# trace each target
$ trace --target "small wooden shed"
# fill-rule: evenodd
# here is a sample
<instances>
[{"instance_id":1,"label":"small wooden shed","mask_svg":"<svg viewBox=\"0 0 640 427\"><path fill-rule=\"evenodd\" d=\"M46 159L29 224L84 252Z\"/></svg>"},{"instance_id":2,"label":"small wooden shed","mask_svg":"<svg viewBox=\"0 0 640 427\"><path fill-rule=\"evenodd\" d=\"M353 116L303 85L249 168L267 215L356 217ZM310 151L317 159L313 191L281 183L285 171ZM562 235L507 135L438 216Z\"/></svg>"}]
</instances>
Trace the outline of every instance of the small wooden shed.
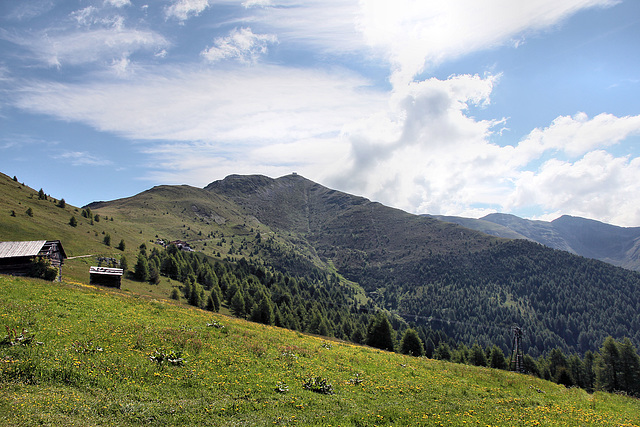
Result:
<instances>
[{"instance_id":1,"label":"small wooden shed","mask_svg":"<svg viewBox=\"0 0 640 427\"><path fill-rule=\"evenodd\" d=\"M23 276L28 275L33 261L38 258L43 258L49 260L52 266L58 269L59 274L61 277L61 268L64 262L67 257L60 240L38 240L36 241L18 241L0 242L0 273Z\"/></svg>"},{"instance_id":2,"label":"small wooden shed","mask_svg":"<svg viewBox=\"0 0 640 427\"><path fill-rule=\"evenodd\" d=\"M121 287L121 280L123 273L123 269L118 268L114 268L100 267L90 266L90 284L94 285L98 285L117 288L120 289Z\"/></svg>"}]
</instances>

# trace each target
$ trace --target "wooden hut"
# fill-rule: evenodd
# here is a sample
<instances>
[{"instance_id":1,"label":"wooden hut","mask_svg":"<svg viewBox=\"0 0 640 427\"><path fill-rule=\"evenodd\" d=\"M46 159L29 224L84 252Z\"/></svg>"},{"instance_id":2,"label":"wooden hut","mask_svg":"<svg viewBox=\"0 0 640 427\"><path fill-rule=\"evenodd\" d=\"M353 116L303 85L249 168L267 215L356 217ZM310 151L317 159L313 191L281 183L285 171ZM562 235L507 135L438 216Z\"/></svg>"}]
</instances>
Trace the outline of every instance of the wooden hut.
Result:
<instances>
[{"instance_id":1,"label":"wooden hut","mask_svg":"<svg viewBox=\"0 0 640 427\"><path fill-rule=\"evenodd\" d=\"M23 276L29 275L34 261L40 258L48 260L52 266L58 269L59 276L61 276L61 268L64 262L67 257L60 240L38 240L36 241L18 241L0 242L0 273Z\"/></svg>"},{"instance_id":2,"label":"wooden hut","mask_svg":"<svg viewBox=\"0 0 640 427\"><path fill-rule=\"evenodd\" d=\"M94 285L98 285L117 288L120 289L121 287L121 278L123 274L123 269L118 268L114 268L100 267L90 266L90 284Z\"/></svg>"}]
</instances>

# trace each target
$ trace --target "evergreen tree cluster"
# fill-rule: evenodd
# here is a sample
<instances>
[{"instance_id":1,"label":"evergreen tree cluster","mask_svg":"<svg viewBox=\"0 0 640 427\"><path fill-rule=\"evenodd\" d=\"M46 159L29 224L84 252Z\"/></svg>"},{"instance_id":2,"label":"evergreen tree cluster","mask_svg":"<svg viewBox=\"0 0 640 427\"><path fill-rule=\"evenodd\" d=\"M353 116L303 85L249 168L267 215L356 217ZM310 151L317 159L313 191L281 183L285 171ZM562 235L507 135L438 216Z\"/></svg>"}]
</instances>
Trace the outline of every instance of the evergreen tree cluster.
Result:
<instances>
[{"instance_id":1,"label":"evergreen tree cluster","mask_svg":"<svg viewBox=\"0 0 640 427\"><path fill-rule=\"evenodd\" d=\"M640 346L640 274L598 261L579 257L522 240L516 240L491 247L489 250L455 255L435 255L419 263L396 263L393 269L376 267L374 263L361 267L345 268L341 270L346 277L361 284L378 306L395 313L412 322L443 331L457 342L463 342L469 345L476 341L485 346L495 344L505 352L510 348L510 326L519 324L528 331L522 343L535 358L548 353L550 349L558 347L564 352L583 354L590 350L594 352L609 334L618 340L628 336L635 346Z\"/></svg>"},{"instance_id":2,"label":"evergreen tree cluster","mask_svg":"<svg viewBox=\"0 0 640 427\"><path fill-rule=\"evenodd\" d=\"M335 276L322 273L301 258L290 262L292 269L307 274L295 275L279 271L272 266L259 265L242 258L235 262L213 260L200 253L180 250L174 244L165 248L155 247L147 253L146 245L142 245L132 274L136 280L157 283L161 275L181 282L180 290L183 297L190 305L217 312L223 304L236 316L261 323L283 327L294 330L343 339L364 344L367 338L367 329L374 315L357 303L352 289L341 284ZM181 296L176 293L171 297L176 299Z\"/></svg>"}]
</instances>

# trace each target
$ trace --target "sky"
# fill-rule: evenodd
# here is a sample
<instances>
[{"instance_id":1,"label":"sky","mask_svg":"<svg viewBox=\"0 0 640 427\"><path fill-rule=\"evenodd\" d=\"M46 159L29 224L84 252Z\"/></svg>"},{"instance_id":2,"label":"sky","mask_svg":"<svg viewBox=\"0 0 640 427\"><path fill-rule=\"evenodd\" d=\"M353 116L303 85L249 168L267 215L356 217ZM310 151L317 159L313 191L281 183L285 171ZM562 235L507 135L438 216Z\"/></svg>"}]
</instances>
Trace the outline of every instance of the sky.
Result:
<instances>
[{"instance_id":1,"label":"sky","mask_svg":"<svg viewBox=\"0 0 640 427\"><path fill-rule=\"evenodd\" d=\"M361 196L413 213L479 217L496 212L549 221L567 213L622 226L640 226L640 23L640 3L636 0L351 0L0 0L0 172L79 207L94 201L128 197L159 184L185 184L200 187L231 174L263 174L274 178L295 172L322 185Z\"/></svg>"}]
</instances>

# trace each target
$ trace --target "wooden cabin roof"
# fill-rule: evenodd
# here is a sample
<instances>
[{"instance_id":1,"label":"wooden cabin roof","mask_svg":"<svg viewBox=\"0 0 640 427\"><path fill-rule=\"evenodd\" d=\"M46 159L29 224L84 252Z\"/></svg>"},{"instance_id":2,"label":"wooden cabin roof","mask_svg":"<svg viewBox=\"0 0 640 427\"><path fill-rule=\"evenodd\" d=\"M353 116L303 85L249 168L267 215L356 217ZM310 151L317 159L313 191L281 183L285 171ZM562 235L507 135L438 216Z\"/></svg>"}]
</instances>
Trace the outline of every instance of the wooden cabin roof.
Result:
<instances>
[{"instance_id":1,"label":"wooden cabin roof","mask_svg":"<svg viewBox=\"0 0 640 427\"><path fill-rule=\"evenodd\" d=\"M100 267L90 266L90 274L98 274L105 275L118 276L122 276L123 274L123 269L115 268Z\"/></svg>"},{"instance_id":2,"label":"wooden cabin roof","mask_svg":"<svg viewBox=\"0 0 640 427\"><path fill-rule=\"evenodd\" d=\"M52 245L56 245L63 259L67 257L59 240L52 241L42 240L37 240L35 241L20 241L0 242L0 258L28 257L42 255L48 255L51 250Z\"/></svg>"},{"instance_id":3,"label":"wooden cabin roof","mask_svg":"<svg viewBox=\"0 0 640 427\"><path fill-rule=\"evenodd\" d=\"M31 256L37 256L40 252L40 251L47 241L45 240L40 240L36 241L24 241L4 242L0 242L0 258L7 258Z\"/></svg>"}]
</instances>

